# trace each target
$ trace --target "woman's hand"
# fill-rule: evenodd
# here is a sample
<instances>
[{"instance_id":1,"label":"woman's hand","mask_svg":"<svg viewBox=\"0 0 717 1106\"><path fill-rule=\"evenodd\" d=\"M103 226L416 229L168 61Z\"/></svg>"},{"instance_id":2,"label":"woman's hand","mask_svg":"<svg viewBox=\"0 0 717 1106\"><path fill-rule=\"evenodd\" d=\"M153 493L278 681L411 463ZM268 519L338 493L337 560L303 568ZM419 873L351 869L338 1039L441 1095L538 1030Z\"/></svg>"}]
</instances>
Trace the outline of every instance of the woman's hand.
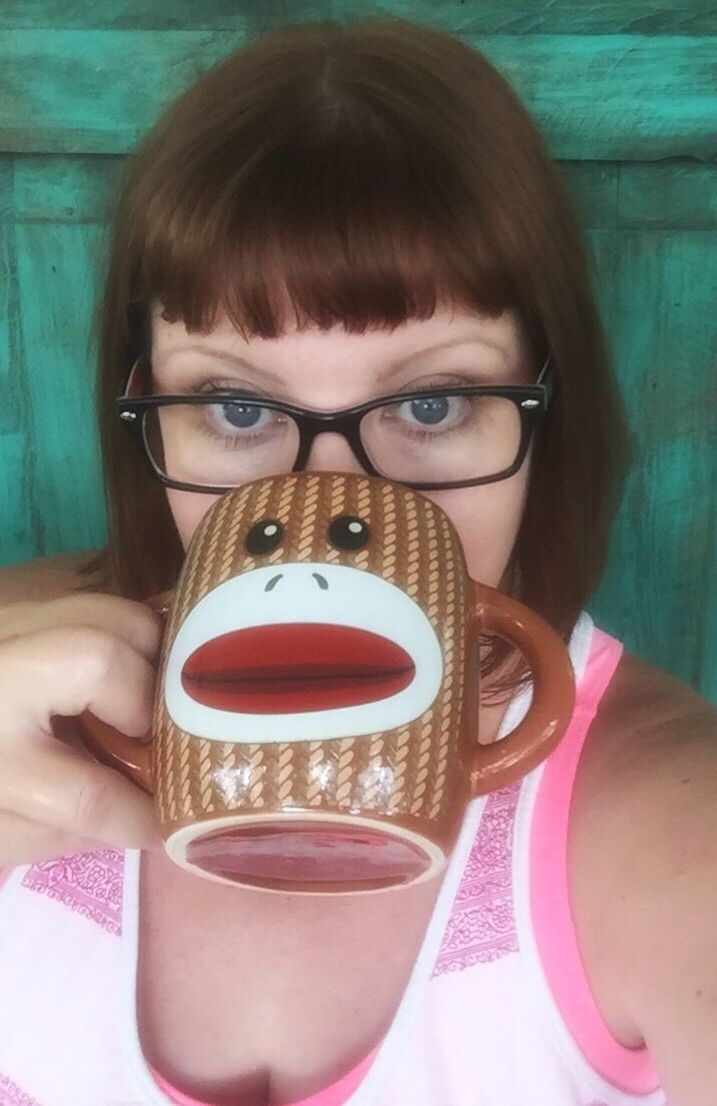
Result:
<instances>
[{"instance_id":1,"label":"woman's hand","mask_svg":"<svg viewBox=\"0 0 717 1106\"><path fill-rule=\"evenodd\" d=\"M139 740L150 733L157 662L163 627L160 615L138 602L102 594L74 594L40 602L17 602L0 608L0 867L14 866L73 852L110 845L120 849L158 846L160 840L152 799L114 769L99 764L84 750L73 719L87 709L110 725Z\"/></svg>"}]
</instances>

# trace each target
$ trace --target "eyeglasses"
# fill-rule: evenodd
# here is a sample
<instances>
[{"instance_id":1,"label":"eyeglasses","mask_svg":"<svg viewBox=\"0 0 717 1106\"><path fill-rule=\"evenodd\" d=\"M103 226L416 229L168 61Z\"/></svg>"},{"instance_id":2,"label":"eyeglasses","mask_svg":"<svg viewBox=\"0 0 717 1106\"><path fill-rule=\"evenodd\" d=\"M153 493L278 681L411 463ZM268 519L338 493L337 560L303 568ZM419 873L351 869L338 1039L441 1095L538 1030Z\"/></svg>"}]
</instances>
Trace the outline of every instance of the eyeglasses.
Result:
<instances>
[{"instance_id":1,"label":"eyeglasses","mask_svg":"<svg viewBox=\"0 0 717 1106\"><path fill-rule=\"evenodd\" d=\"M314 440L320 433L337 433L345 439L364 471L417 490L459 488L490 483L508 478L521 468L536 426L549 407L554 391L554 374L549 354L534 385L488 385L436 387L387 395L356 406L332 412L316 411L229 389L190 395L137 395L141 357L132 366L123 395L116 400L118 415L149 463L155 475L166 487L218 494L255 479L305 468Z\"/></svg>"}]
</instances>

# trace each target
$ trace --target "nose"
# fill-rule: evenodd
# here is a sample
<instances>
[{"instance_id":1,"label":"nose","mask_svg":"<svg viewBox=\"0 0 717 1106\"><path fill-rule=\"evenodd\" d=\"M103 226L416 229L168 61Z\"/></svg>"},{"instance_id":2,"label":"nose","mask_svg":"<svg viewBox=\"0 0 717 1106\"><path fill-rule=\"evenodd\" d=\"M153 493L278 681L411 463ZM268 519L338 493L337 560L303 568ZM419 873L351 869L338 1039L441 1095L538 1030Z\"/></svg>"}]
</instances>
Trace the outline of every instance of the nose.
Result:
<instances>
[{"instance_id":1,"label":"nose","mask_svg":"<svg viewBox=\"0 0 717 1106\"><path fill-rule=\"evenodd\" d=\"M322 590L327 590L329 586L328 582L322 574L315 572L310 575L316 580L318 587ZM279 573L271 578L265 586L264 590L267 592L272 591L279 581L283 578L283 574Z\"/></svg>"},{"instance_id":2,"label":"nose","mask_svg":"<svg viewBox=\"0 0 717 1106\"><path fill-rule=\"evenodd\" d=\"M346 439L341 435L331 430L317 435L312 444L311 450L305 467L307 471L333 471L362 473L364 470L353 453Z\"/></svg>"}]
</instances>

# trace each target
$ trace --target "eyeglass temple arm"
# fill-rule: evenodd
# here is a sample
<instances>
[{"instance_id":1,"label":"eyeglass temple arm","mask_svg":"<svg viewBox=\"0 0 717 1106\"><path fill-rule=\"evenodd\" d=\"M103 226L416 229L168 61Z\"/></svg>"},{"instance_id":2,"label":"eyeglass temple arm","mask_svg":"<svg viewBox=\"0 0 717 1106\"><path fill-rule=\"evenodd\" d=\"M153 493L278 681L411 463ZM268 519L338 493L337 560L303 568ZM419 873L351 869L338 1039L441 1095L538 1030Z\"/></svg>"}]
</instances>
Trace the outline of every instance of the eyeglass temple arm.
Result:
<instances>
[{"instance_id":1,"label":"eyeglass temple arm","mask_svg":"<svg viewBox=\"0 0 717 1106\"><path fill-rule=\"evenodd\" d=\"M132 398L142 395L141 376L140 366L142 362L141 354L135 361L130 371L126 384L123 398Z\"/></svg>"},{"instance_id":2,"label":"eyeglass temple arm","mask_svg":"<svg viewBox=\"0 0 717 1106\"><path fill-rule=\"evenodd\" d=\"M554 375L550 352L548 353L539 375L535 383L544 387L546 391L546 406L548 405L552 397L554 390Z\"/></svg>"}]
</instances>

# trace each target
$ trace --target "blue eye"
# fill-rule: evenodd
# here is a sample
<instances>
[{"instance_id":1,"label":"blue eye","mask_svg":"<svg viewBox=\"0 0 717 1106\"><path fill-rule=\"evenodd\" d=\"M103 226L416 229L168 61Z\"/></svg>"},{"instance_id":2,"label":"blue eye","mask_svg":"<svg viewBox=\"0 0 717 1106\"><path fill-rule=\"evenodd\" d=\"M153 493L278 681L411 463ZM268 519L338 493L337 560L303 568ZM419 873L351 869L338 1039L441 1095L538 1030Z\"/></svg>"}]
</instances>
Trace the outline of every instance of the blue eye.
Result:
<instances>
[{"instance_id":1,"label":"blue eye","mask_svg":"<svg viewBox=\"0 0 717 1106\"><path fill-rule=\"evenodd\" d=\"M262 413L262 409L254 405L228 403L221 406L225 417L230 425L236 428L245 429L253 427L258 423Z\"/></svg>"},{"instance_id":2,"label":"blue eye","mask_svg":"<svg viewBox=\"0 0 717 1106\"><path fill-rule=\"evenodd\" d=\"M449 397L424 396L411 401L411 413L417 421L426 425L435 425L441 422L447 416L449 409Z\"/></svg>"}]
</instances>

